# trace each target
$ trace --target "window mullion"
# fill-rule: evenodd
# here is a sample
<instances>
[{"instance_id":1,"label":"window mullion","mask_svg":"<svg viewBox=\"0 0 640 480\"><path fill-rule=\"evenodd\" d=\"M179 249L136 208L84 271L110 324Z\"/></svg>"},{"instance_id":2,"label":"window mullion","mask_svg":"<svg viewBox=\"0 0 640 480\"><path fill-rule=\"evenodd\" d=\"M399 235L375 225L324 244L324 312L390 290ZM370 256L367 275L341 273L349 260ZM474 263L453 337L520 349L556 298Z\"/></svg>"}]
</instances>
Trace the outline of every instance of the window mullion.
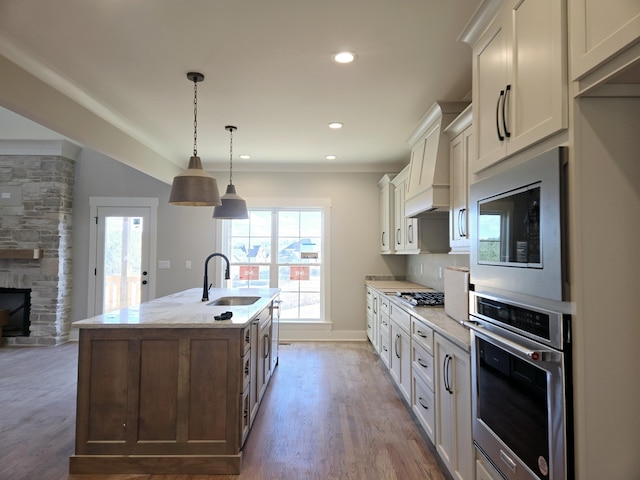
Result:
<instances>
[{"instance_id":1,"label":"window mullion","mask_svg":"<svg viewBox=\"0 0 640 480\"><path fill-rule=\"evenodd\" d=\"M270 286L273 288L278 288L279 284L279 271L278 248L278 216L277 209L271 209L271 243L270 266Z\"/></svg>"}]
</instances>

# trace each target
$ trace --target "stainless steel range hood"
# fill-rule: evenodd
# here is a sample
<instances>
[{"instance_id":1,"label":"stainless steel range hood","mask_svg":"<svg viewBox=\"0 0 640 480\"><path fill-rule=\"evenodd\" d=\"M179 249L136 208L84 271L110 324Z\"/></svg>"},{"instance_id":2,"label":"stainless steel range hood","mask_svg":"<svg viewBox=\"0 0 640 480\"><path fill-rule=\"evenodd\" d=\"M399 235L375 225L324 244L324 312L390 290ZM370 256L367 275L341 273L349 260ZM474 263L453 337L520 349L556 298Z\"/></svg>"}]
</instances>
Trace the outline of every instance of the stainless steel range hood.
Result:
<instances>
[{"instance_id":1,"label":"stainless steel range hood","mask_svg":"<svg viewBox=\"0 0 640 480\"><path fill-rule=\"evenodd\" d=\"M419 123L417 128L407 140L412 147L408 185L405 201L405 216L410 217L418 217L435 211L448 212L449 208L449 138L443 130L468 106L470 102L435 102Z\"/></svg>"}]
</instances>

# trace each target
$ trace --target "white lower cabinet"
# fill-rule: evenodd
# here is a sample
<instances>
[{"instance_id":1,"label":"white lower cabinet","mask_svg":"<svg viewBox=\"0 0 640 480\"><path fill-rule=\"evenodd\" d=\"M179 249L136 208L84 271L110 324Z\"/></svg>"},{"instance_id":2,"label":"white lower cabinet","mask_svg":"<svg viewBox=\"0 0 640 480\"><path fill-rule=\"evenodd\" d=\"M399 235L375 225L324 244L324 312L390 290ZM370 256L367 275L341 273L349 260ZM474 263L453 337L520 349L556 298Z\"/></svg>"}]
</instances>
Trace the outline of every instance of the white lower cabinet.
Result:
<instances>
[{"instance_id":1,"label":"white lower cabinet","mask_svg":"<svg viewBox=\"0 0 640 480\"><path fill-rule=\"evenodd\" d=\"M391 349L389 366L390 372L405 400L409 403L411 402L411 359L410 328L410 317L407 312L391 304L390 313L390 344Z\"/></svg>"},{"instance_id":2,"label":"white lower cabinet","mask_svg":"<svg viewBox=\"0 0 640 480\"><path fill-rule=\"evenodd\" d=\"M433 443L435 440L435 398L434 393L414 370L412 377L412 396L411 407L416 416L430 439Z\"/></svg>"},{"instance_id":3,"label":"white lower cabinet","mask_svg":"<svg viewBox=\"0 0 640 480\"><path fill-rule=\"evenodd\" d=\"M472 441L471 408L471 386L470 353L445 337L430 322L412 315L413 310L403 308L390 300L388 296L367 286L367 321L373 316L379 323L368 332L378 331L376 349L408 407L412 410L428 437L434 444L439 455L454 480L474 480L479 473ZM492 476L477 476L478 480L501 480Z\"/></svg>"},{"instance_id":4,"label":"white lower cabinet","mask_svg":"<svg viewBox=\"0 0 640 480\"><path fill-rule=\"evenodd\" d=\"M436 401L436 414L435 445L438 453L455 480L466 480L475 478L475 457L472 438L471 417L471 399L470 356L469 352L463 350L442 336L436 333L434 337L434 360L436 364L436 383L435 387Z\"/></svg>"},{"instance_id":5,"label":"white lower cabinet","mask_svg":"<svg viewBox=\"0 0 640 480\"><path fill-rule=\"evenodd\" d=\"M366 289L366 316L367 336L375 350L379 352L379 322L380 300L383 295L374 288L367 286Z\"/></svg>"},{"instance_id":6,"label":"white lower cabinet","mask_svg":"<svg viewBox=\"0 0 640 480\"><path fill-rule=\"evenodd\" d=\"M390 328L390 320L388 314L381 314L380 318L379 333L380 333L379 340L379 355L386 367L389 368L390 357L391 353Z\"/></svg>"}]
</instances>

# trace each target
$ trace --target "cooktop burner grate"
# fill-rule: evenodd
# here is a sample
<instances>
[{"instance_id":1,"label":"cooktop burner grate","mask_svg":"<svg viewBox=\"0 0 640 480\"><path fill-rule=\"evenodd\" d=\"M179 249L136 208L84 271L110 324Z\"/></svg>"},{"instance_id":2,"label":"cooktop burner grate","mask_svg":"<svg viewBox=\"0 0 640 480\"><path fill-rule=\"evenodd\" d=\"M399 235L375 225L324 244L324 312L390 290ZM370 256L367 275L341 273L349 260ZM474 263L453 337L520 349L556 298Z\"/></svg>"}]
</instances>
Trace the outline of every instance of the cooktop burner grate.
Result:
<instances>
[{"instance_id":1,"label":"cooktop burner grate","mask_svg":"<svg viewBox=\"0 0 640 480\"><path fill-rule=\"evenodd\" d=\"M397 292L396 295L402 298L413 305L418 306L439 306L444 305L444 292L429 291L431 292Z\"/></svg>"}]
</instances>

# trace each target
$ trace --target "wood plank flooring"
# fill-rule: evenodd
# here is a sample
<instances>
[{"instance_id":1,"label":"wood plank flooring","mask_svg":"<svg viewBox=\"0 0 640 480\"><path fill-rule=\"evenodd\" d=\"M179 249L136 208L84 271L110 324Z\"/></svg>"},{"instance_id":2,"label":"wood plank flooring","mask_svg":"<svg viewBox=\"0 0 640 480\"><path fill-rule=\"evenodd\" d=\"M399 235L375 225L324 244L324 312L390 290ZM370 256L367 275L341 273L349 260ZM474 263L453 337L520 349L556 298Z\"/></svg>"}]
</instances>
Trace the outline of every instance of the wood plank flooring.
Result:
<instances>
[{"instance_id":1,"label":"wood plank flooring","mask_svg":"<svg viewBox=\"0 0 640 480\"><path fill-rule=\"evenodd\" d=\"M432 449L398 395L383 365L368 343L305 343L280 345L280 360L244 449L241 475L194 476L178 475L68 475L68 458L74 451L77 360L77 343L70 343L56 347L0 348L0 480L250 480L365 480L446 480Z\"/></svg>"}]
</instances>

